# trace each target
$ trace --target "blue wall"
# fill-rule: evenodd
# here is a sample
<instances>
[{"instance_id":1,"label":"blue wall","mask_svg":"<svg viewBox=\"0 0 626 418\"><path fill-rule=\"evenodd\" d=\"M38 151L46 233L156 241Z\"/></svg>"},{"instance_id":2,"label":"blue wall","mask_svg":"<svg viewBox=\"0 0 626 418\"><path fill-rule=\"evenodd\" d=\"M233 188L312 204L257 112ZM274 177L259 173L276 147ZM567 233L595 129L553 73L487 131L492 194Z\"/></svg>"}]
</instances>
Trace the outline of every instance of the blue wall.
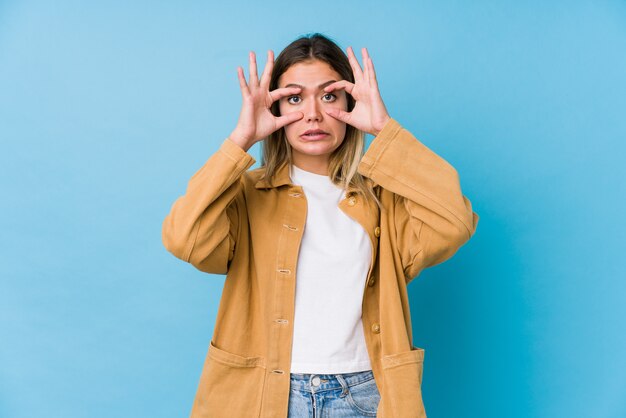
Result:
<instances>
[{"instance_id":1,"label":"blue wall","mask_svg":"<svg viewBox=\"0 0 626 418\"><path fill-rule=\"evenodd\" d=\"M300 34L317 31L330 35L344 47L368 47L375 63L382 95L390 114L459 170L463 189L481 218L476 236L449 261L426 271L410 285L415 344L426 349L423 391L429 418L538 418L573 417L616 418L626 416L626 282L624 248L626 117L626 4L622 1L460 1L380 2L360 1L270 2L261 5L211 5L198 2L144 2L13 1L0 2L0 268L0 417L187 417L212 331L224 277L206 275L168 254L161 244L161 222L189 179L235 127L241 102L235 66L247 66L247 51L278 51ZM258 145L250 152L260 159Z\"/></svg>"}]
</instances>

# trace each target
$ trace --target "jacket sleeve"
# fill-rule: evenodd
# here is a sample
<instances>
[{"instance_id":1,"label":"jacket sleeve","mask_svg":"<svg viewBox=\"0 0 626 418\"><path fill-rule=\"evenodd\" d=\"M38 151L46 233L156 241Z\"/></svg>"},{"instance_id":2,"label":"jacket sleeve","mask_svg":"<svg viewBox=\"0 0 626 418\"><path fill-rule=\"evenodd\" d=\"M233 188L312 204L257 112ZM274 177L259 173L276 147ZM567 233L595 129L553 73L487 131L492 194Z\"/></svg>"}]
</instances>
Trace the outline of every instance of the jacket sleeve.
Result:
<instances>
[{"instance_id":1,"label":"jacket sleeve","mask_svg":"<svg viewBox=\"0 0 626 418\"><path fill-rule=\"evenodd\" d=\"M240 211L245 209L239 207L236 197L242 190L242 175L256 161L253 157L236 144L227 138L220 147L190 179L185 194L177 199L162 224L162 240L166 249L178 258L190 263L201 271L218 274L227 274L229 262L233 256L239 221Z\"/></svg>"},{"instance_id":2,"label":"jacket sleeve","mask_svg":"<svg viewBox=\"0 0 626 418\"><path fill-rule=\"evenodd\" d=\"M423 269L443 262L450 258L475 232L479 217L472 209L470 201L462 193L457 170L446 161L424 145L392 118L376 136L359 164L359 172L395 195L392 207L393 226L403 267L407 283L420 273Z\"/></svg>"}]
</instances>

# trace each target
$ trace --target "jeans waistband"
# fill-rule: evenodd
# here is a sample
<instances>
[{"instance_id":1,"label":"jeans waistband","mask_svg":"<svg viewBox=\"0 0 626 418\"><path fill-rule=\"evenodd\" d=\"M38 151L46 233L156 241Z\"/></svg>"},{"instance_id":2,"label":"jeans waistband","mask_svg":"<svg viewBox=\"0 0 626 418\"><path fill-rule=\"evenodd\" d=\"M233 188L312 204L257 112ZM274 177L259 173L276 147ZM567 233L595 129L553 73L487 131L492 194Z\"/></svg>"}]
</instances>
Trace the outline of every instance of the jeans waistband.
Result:
<instances>
[{"instance_id":1,"label":"jeans waistband","mask_svg":"<svg viewBox=\"0 0 626 418\"><path fill-rule=\"evenodd\" d=\"M290 374L290 381L291 389L307 392L315 393L328 390L343 389L375 378L371 369L366 371L338 374Z\"/></svg>"}]
</instances>

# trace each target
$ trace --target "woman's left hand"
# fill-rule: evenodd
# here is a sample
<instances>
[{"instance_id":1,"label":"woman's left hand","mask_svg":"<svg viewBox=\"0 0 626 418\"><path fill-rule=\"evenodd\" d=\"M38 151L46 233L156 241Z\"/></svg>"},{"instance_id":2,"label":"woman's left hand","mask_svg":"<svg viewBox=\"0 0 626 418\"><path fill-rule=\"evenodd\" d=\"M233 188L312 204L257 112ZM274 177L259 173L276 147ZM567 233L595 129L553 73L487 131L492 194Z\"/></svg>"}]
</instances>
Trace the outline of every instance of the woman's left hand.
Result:
<instances>
[{"instance_id":1,"label":"woman's left hand","mask_svg":"<svg viewBox=\"0 0 626 418\"><path fill-rule=\"evenodd\" d=\"M383 102L379 91L374 68L371 58L369 56L366 48L362 48L362 54L365 71L362 70L351 47L348 47L348 57L354 74L355 84L346 80L342 80L332 83L323 90L327 93L337 89L343 89L354 98L356 102L354 108L349 112L339 109L333 108L326 111L327 114L334 118L351 125L360 130L371 134L375 136L379 133L390 118Z\"/></svg>"}]
</instances>

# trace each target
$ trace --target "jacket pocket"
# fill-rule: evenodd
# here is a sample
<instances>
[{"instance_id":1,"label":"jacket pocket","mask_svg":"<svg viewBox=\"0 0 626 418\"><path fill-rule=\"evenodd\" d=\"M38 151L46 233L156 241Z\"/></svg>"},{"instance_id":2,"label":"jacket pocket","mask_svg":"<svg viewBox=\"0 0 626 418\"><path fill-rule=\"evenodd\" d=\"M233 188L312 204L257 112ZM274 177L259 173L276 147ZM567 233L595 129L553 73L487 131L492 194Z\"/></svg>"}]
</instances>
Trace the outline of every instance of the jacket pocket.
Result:
<instances>
[{"instance_id":1,"label":"jacket pocket","mask_svg":"<svg viewBox=\"0 0 626 418\"><path fill-rule=\"evenodd\" d=\"M203 369L191 416L193 418L244 417L256 417L260 416L261 403L265 380L265 359L261 357L245 357L217 348L211 340Z\"/></svg>"},{"instance_id":2,"label":"jacket pocket","mask_svg":"<svg viewBox=\"0 0 626 418\"><path fill-rule=\"evenodd\" d=\"M425 350L421 348L413 347L411 350L394 354L383 356L381 361L384 377L383 397L387 399L385 403L392 413L384 416L408 418L426 418L425 410L422 398L421 387L423 371L423 366Z\"/></svg>"}]
</instances>

